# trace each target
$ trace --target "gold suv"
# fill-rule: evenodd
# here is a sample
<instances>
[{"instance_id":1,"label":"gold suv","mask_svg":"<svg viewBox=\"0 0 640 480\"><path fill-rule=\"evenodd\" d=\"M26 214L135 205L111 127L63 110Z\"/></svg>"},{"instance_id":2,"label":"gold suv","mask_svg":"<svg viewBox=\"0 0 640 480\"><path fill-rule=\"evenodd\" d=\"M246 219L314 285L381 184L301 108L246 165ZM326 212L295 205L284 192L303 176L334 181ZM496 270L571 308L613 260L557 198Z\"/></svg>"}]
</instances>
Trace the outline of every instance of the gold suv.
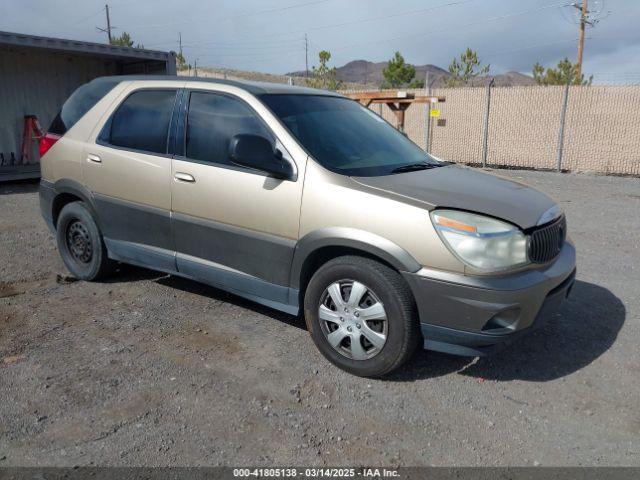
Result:
<instances>
[{"instance_id":1,"label":"gold suv","mask_svg":"<svg viewBox=\"0 0 640 480\"><path fill-rule=\"evenodd\" d=\"M381 376L401 365L418 347L465 355L482 355L493 351L543 323L544 317L568 295L575 277L575 249L566 236L566 219L555 201L527 186L464 167L443 163L428 155L373 112L338 94L290 86L175 77L121 77L99 78L79 88L64 105L40 144L42 173L40 194L42 215L56 236L61 256L71 273L82 280L96 280L108 274L119 261L195 279L294 315L303 313L311 336L324 356L341 368L361 376Z\"/></svg>"}]
</instances>

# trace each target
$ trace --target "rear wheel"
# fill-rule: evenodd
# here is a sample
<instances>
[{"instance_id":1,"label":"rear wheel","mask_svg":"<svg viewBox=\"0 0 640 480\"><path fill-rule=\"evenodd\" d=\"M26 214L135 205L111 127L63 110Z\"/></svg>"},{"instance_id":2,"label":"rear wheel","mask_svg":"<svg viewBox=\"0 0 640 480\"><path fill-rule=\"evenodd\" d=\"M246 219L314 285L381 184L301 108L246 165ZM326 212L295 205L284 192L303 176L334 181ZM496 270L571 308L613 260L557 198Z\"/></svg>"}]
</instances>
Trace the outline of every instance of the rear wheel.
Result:
<instances>
[{"instance_id":1,"label":"rear wheel","mask_svg":"<svg viewBox=\"0 0 640 480\"><path fill-rule=\"evenodd\" d=\"M401 276L389 267L373 260L354 256L346 256L334 259L321 267L310 280L305 296L305 317L308 329L315 343L323 355L337 366L351 373L361 376L374 377L386 374L398 367L412 355L419 343L420 337L414 302L411 293Z\"/></svg>"},{"instance_id":2,"label":"rear wheel","mask_svg":"<svg viewBox=\"0 0 640 480\"><path fill-rule=\"evenodd\" d=\"M88 210L82 202L72 202L63 207L58 218L56 230L57 245L64 263L73 276L79 279L90 281L103 278L113 271L115 263L108 258L105 245L97 225Z\"/></svg>"}]
</instances>

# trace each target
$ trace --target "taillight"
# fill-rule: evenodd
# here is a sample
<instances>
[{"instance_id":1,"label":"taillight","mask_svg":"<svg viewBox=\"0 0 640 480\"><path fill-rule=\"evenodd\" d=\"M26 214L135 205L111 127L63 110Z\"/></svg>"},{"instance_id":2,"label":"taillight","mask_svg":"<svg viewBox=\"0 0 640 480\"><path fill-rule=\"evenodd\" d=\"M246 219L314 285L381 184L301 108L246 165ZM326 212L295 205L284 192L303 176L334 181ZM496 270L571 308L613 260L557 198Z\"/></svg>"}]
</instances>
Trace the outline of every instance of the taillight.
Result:
<instances>
[{"instance_id":1,"label":"taillight","mask_svg":"<svg viewBox=\"0 0 640 480\"><path fill-rule=\"evenodd\" d=\"M47 132L45 135L40 138L39 147L39 152L41 159L45 155L48 150L61 138L61 136Z\"/></svg>"}]
</instances>

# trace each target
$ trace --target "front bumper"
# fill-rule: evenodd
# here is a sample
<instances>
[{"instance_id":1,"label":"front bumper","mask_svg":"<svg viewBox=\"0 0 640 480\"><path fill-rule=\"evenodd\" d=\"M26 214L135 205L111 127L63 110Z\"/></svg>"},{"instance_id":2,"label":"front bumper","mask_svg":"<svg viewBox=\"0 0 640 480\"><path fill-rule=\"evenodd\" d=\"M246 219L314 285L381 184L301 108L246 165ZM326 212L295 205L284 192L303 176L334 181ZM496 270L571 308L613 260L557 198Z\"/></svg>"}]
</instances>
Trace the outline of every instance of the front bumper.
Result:
<instances>
[{"instance_id":1,"label":"front bumper","mask_svg":"<svg viewBox=\"0 0 640 480\"><path fill-rule=\"evenodd\" d=\"M553 263L541 269L533 269L502 277L467 276L459 274L423 269L418 272L402 274L410 286L417 304L424 341L424 348L461 355L480 356L493 353L511 343L516 339L540 327L568 295L575 280L575 247L568 240L559 255Z\"/></svg>"}]
</instances>

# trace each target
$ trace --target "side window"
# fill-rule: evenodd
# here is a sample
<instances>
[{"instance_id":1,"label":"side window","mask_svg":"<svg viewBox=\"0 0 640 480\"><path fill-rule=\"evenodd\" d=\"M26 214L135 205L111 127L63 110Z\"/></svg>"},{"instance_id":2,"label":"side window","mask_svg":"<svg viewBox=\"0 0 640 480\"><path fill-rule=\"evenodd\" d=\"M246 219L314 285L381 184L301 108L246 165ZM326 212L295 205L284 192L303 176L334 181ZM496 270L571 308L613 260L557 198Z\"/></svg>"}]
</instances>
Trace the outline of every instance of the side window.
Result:
<instances>
[{"instance_id":1,"label":"side window","mask_svg":"<svg viewBox=\"0 0 640 480\"><path fill-rule=\"evenodd\" d=\"M142 90L135 92L128 96L115 112L111 120L111 127L108 141L112 145L149 152L165 154L167 150L167 143L168 131L177 90Z\"/></svg>"},{"instance_id":2,"label":"side window","mask_svg":"<svg viewBox=\"0 0 640 480\"><path fill-rule=\"evenodd\" d=\"M239 134L253 134L263 136L274 142L273 136L255 112L241 100L226 95L202 92L192 92L190 96L186 130L186 156L191 159L222 164L231 164L228 151L230 141L233 136Z\"/></svg>"},{"instance_id":3,"label":"side window","mask_svg":"<svg viewBox=\"0 0 640 480\"><path fill-rule=\"evenodd\" d=\"M55 134L63 135L71 128L108 93L121 81L116 78L106 78L94 80L78 88L68 99L63 105L61 110L53 121L48 131Z\"/></svg>"}]
</instances>

